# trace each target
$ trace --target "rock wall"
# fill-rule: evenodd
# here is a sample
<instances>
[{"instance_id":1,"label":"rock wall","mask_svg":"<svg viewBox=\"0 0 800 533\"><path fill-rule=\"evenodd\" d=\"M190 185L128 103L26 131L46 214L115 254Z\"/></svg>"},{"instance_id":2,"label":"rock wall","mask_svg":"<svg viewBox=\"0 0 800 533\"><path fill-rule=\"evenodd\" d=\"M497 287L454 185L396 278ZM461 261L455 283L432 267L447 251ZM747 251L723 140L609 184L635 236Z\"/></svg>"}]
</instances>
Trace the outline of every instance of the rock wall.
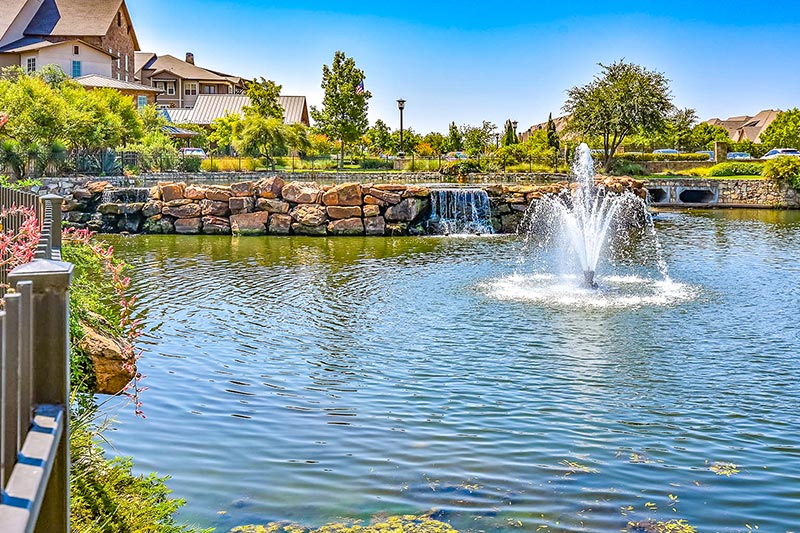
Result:
<instances>
[{"instance_id":1,"label":"rock wall","mask_svg":"<svg viewBox=\"0 0 800 533\"><path fill-rule=\"evenodd\" d=\"M670 178L647 180L645 187L650 191L653 205L677 207L688 204L706 204L712 207L747 207L800 209L800 192L784 182L772 180L746 180L724 179L712 180L706 179ZM686 191L707 191L710 193L704 198L694 194L695 198L687 197ZM688 201L699 199L704 200L700 202Z\"/></svg>"}]
</instances>

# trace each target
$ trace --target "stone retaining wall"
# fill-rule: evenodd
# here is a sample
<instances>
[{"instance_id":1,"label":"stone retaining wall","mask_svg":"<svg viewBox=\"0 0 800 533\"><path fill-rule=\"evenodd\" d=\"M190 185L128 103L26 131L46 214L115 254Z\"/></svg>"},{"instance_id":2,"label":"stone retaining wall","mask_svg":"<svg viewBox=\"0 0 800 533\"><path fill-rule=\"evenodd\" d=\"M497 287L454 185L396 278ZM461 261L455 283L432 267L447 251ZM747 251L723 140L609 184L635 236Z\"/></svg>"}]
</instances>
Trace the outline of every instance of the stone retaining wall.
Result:
<instances>
[{"instance_id":1,"label":"stone retaining wall","mask_svg":"<svg viewBox=\"0 0 800 533\"><path fill-rule=\"evenodd\" d=\"M793 188L785 182L772 180L745 180L723 179L718 180L679 178L647 180L645 186L650 192L653 205L662 206L707 205L711 207L748 207L771 208L800 208L800 191ZM686 191L709 191L705 196L695 194L693 198L687 196ZM688 200L705 200L703 201L685 201Z\"/></svg>"}]
</instances>

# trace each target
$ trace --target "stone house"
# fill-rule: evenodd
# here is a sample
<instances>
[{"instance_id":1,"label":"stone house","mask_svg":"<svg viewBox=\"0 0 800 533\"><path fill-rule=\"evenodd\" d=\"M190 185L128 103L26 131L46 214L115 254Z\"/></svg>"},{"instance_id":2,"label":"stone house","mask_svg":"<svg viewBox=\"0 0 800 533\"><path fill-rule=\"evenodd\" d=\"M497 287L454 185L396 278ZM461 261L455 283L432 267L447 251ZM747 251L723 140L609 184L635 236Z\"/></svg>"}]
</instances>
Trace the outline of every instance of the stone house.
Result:
<instances>
[{"instance_id":1,"label":"stone house","mask_svg":"<svg viewBox=\"0 0 800 533\"><path fill-rule=\"evenodd\" d=\"M135 78L144 85L155 87L164 91L156 100L159 106L170 108L193 108L200 95L211 95L240 94L245 90L245 83L242 78L200 67L194 64L194 56L191 52L186 54L186 60L182 60L170 55L159 55L152 53L141 52L136 54L135 65Z\"/></svg>"},{"instance_id":2,"label":"stone house","mask_svg":"<svg viewBox=\"0 0 800 533\"><path fill-rule=\"evenodd\" d=\"M139 50L139 45L125 0L0 0L0 67L17 65L29 72L33 72L48 64L58 65L67 75L73 78L94 74L129 82L134 82L135 52Z\"/></svg>"},{"instance_id":3,"label":"stone house","mask_svg":"<svg viewBox=\"0 0 800 533\"><path fill-rule=\"evenodd\" d=\"M156 88L147 86L134 82L120 80L95 74L75 78L76 82L83 86L88 90L103 88L115 89L124 95L129 96L140 109L148 105L155 105L157 96L164 91Z\"/></svg>"}]
</instances>

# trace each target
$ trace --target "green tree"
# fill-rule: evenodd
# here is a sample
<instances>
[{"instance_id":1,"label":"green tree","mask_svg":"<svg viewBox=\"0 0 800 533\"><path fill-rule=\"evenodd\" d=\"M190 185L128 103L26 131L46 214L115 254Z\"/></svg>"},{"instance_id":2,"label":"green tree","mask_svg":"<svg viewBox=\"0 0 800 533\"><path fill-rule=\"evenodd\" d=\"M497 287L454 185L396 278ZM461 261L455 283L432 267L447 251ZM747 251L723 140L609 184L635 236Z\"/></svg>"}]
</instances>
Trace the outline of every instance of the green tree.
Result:
<instances>
[{"instance_id":1,"label":"green tree","mask_svg":"<svg viewBox=\"0 0 800 533\"><path fill-rule=\"evenodd\" d=\"M422 137L411 128L403 129L403 142L402 149L406 155L416 152L416 147L422 142ZM400 129L393 131L391 134L393 146L396 154L400 148Z\"/></svg>"},{"instance_id":2,"label":"green tree","mask_svg":"<svg viewBox=\"0 0 800 533\"><path fill-rule=\"evenodd\" d=\"M288 139L287 130L282 120L277 118L267 118L257 113L248 113L239 125L235 133L236 137L235 146L238 151L254 156L263 157L269 161L273 171L275 170L275 161L273 155L274 151L286 148Z\"/></svg>"},{"instance_id":3,"label":"green tree","mask_svg":"<svg viewBox=\"0 0 800 533\"><path fill-rule=\"evenodd\" d=\"M794 108L778 114L773 122L760 134L760 139L763 144L770 148L791 148L800 149L800 109Z\"/></svg>"},{"instance_id":4,"label":"green tree","mask_svg":"<svg viewBox=\"0 0 800 533\"><path fill-rule=\"evenodd\" d=\"M560 140L555 123L552 119L552 112L548 117L546 132L547 142L547 147L553 151L553 167L554 171L557 171L558 163L558 158L560 151Z\"/></svg>"},{"instance_id":5,"label":"green tree","mask_svg":"<svg viewBox=\"0 0 800 533\"><path fill-rule=\"evenodd\" d=\"M436 132L431 132L423 137L422 142L428 144L432 149L434 155L438 155L443 154L447 152L448 142L448 138L440 133Z\"/></svg>"},{"instance_id":6,"label":"green tree","mask_svg":"<svg viewBox=\"0 0 800 533\"><path fill-rule=\"evenodd\" d=\"M497 126L490 122L484 120L480 126L464 125L462 131L464 142L464 149L470 155L475 155L486 152L491 147L493 147L493 141Z\"/></svg>"},{"instance_id":7,"label":"green tree","mask_svg":"<svg viewBox=\"0 0 800 533\"><path fill-rule=\"evenodd\" d=\"M673 149L684 151L692 150L692 131L694 124L699 120L695 110L690 108L683 109L675 109L668 120L668 130Z\"/></svg>"},{"instance_id":8,"label":"green tree","mask_svg":"<svg viewBox=\"0 0 800 533\"><path fill-rule=\"evenodd\" d=\"M208 141L210 145L215 146L225 152L229 153L235 142L236 138L236 133L239 129L242 118L239 113L230 113L222 117L215 119L210 126L210 132L208 135Z\"/></svg>"},{"instance_id":9,"label":"green tree","mask_svg":"<svg viewBox=\"0 0 800 533\"><path fill-rule=\"evenodd\" d=\"M460 130L454 122L450 122L449 129L446 146L447 151L460 151L464 149L464 145L463 136Z\"/></svg>"},{"instance_id":10,"label":"green tree","mask_svg":"<svg viewBox=\"0 0 800 533\"><path fill-rule=\"evenodd\" d=\"M648 70L641 66L621 60L607 66L600 63L602 71L593 81L586 85L569 89L567 101L564 106L564 110L571 115L570 122L570 129L584 136L597 136L602 138L604 154L604 168L610 170L613 155L628 135L638 131L645 133L663 131L666 120L673 108L669 86L669 80L661 73Z\"/></svg>"},{"instance_id":11,"label":"green tree","mask_svg":"<svg viewBox=\"0 0 800 533\"><path fill-rule=\"evenodd\" d=\"M303 123L295 123L284 127L285 129L286 147L301 154L307 153L312 149L312 144L309 138L309 129Z\"/></svg>"},{"instance_id":12,"label":"green tree","mask_svg":"<svg viewBox=\"0 0 800 533\"><path fill-rule=\"evenodd\" d=\"M322 109L312 107L311 113L318 129L330 138L339 140L341 144L340 148L339 169L343 166L346 144L356 142L368 129L368 101L372 96L370 92L363 89L365 77L363 71L357 68L354 58L347 58L343 52L337 50L331 66L323 65L323 73L321 86L324 91Z\"/></svg>"},{"instance_id":13,"label":"green tree","mask_svg":"<svg viewBox=\"0 0 800 533\"><path fill-rule=\"evenodd\" d=\"M502 146L510 146L518 143L519 141L515 130L512 122L509 118L505 123L504 128L504 132L501 143Z\"/></svg>"},{"instance_id":14,"label":"green tree","mask_svg":"<svg viewBox=\"0 0 800 533\"><path fill-rule=\"evenodd\" d=\"M711 144L716 141L731 141L727 130L720 126L712 125L704 122L697 124L692 130L689 144L691 150L703 150L708 149Z\"/></svg>"},{"instance_id":15,"label":"green tree","mask_svg":"<svg viewBox=\"0 0 800 533\"><path fill-rule=\"evenodd\" d=\"M247 84L246 93L250 100L250 104L245 109L245 113L252 112L257 114L265 118L275 118L283 120L284 116L284 111L279 101L279 98L282 86L278 85L273 80L268 80L262 77Z\"/></svg>"},{"instance_id":16,"label":"green tree","mask_svg":"<svg viewBox=\"0 0 800 533\"><path fill-rule=\"evenodd\" d=\"M395 148L390 128L386 124L382 119L377 119L373 127L368 130L366 134L370 142L370 146L375 155L392 153Z\"/></svg>"}]
</instances>

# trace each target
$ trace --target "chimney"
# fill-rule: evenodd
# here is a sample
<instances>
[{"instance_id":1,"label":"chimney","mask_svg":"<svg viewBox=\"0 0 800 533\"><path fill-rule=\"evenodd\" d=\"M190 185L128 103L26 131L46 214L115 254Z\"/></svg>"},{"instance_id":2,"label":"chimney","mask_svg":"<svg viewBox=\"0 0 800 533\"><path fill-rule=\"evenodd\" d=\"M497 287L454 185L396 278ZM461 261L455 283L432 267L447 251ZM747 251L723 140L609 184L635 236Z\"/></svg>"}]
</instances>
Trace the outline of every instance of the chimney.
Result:
<instances>
[{"instance_id":1,"label":"chimney","mask_svg":"<svg viewBox=\"0 0 800 533\"><path fill-rule=\"evenodd\" d=\"M193 65L195 64L194 59L194 54L190 52L187 52L186 55L186 62Z\"/></svg>"}]
</instances>

